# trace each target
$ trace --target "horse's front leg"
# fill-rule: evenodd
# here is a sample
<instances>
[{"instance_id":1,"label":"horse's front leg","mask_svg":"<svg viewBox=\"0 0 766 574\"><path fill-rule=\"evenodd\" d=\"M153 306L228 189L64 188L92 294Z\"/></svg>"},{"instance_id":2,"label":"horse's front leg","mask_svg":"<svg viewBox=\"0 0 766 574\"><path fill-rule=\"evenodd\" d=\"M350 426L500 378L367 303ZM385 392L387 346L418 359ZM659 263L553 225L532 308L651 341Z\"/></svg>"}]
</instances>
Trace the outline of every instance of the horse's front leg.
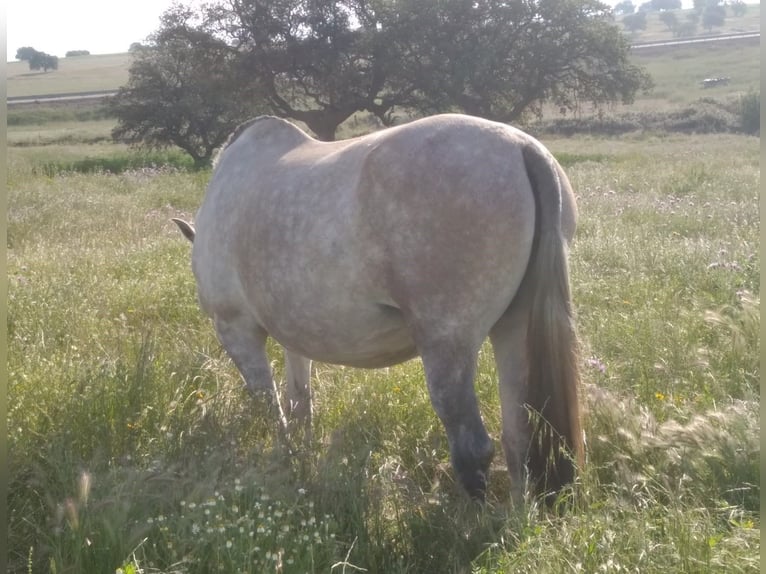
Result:
<instances>
[{"instance_id":1,"label":"horse's front leg","mask_svg":"<svg viewBox=\"0 0 766 574\"><path fill-rule=\"evenodd\" d=\"M494 447L482 422L473 385L478 352L475 346L458 341L429 342L419 347L424 366L426 379L432 404L445 428L450 448L452 466L461 484L471 497L483 500L486 492L489 466L494 454Z\"/></svg>"},{"instance_id":2,"label":"horse's front leg","mask_svg":"<svg viewBox=\"0 0 766 574\"><path fill-rule=\"evenodd\" d=\"M288 448L286 419L279 401L276 385L273 378L269 361L265 349L267 336L267 332L250 317L244 314L233 314L231 315L215 315L214 321L219 340L238 369L250 394L256 399L255 409L256 415L260 414L277 427L280 439Z\"/></svg>"},{"instance_id":3,"label":"horse's front leg","mask_svg":"<svg viewBox=\"0 0 766 574\"><path fill-rule=\"evenodd\" d=\"M298 427L302 428L304 435L304 446L309 447L312 437L312 404L310 382L311 360L306 358L291 351L285 350L286 406L285 410L288 418L288 423L292 432Z\"/></svg>"}]
</instances>

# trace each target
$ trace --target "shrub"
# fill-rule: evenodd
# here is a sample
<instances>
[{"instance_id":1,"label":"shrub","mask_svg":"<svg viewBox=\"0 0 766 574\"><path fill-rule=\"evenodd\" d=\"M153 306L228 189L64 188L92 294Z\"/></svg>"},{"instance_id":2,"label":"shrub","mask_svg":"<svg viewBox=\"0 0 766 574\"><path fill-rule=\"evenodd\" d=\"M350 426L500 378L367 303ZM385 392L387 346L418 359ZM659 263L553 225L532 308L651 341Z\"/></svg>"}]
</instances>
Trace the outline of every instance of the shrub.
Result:
<instances>
[{"instance_id":1,"label":"shrub","mask_svg":"<svg viewBox=\"0 0 766 574\"><path fill-rule=\"evenodd\" d=\"M104 119L112 117L109 111L101 105L80 107L72 106L51 106L28 108L30 107L12 108L8 110L7 121L8 126L44 125L53 122L87 121Z\"/></svg>"},{"instance_id":2,"label":"shrub","mask_svg":"<svg viewBox=\"0 0 766 574\"><path fill-rule=\"evenodd\" d=\"M741 129L746 133L756 135L760 134L760 92L755 92L751 91L744 95L740 99L740 105L739 114L741 125Z\"/></svg>"},{"instance_id":3,"label":"shrub","mask_svg":"<svg viewBox=\"0 0 766 574\"><path fill-rule=\"evenodd\" d=\"M737 131L737 125L736 116L717 103L710 103L699 101L693 105L677 111L670 112L658 122L658 128L670 132L697 133L719 133Z\"/></svg>"},{"instance_id":4,"label":"shrub","mask_svg":"<svg viewBox=\"0 0 766 574\"><path fill-rule=\"evenodd\" d=\"M86 157L82 159L73 161L69 160L54 160L42 162L35 166L34 173L49 177L64 173L107 173L118 174L127 171L162 168L162 167L188 171L194 169L193 160L179 151L171 150L164 151L140 152L132 152L105 157Z\"/></svg>"}]
</instances>

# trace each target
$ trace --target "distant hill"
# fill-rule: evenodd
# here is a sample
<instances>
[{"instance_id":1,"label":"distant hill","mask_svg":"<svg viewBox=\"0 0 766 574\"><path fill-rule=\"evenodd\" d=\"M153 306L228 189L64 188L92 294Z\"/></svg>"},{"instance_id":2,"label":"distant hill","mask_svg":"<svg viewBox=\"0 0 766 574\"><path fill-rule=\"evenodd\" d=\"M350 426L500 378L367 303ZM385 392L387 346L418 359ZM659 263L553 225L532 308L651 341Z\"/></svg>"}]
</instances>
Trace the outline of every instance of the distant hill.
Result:
<instances>
[{"instance_id":1,"label":"distant hill","mask_svg":"<svg viewBox=\"0 0 766 574\"><path fill-rule=\"evenodd\" d=\"M117 89L127 82L131 56L128 52L119 54L94 55L60 58L58 70L46 72L30 72L27 62L7 62L7 97L76 93Z\"/></svg>"}]
</instances>

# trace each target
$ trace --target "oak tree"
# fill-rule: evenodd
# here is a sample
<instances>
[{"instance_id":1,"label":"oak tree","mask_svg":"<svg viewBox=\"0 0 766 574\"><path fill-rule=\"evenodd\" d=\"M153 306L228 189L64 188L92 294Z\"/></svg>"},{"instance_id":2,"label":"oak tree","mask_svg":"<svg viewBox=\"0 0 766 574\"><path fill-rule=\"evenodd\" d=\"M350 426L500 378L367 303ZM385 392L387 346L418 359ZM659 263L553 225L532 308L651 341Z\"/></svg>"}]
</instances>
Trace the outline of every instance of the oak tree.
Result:
<instances>
[{"instance_id":1,"label":"oak tree","mask_svg":"<svg viewBox=\"0 0 766 574\"><path fill-rule=\"evenodd\" d=\"M228 119L264 110L305 123L320 139L334 140L338 127L356 112L371 112L387 125L393 121L394 112L425 114L455 110L508 122L538 110L548 101L564 109L574 109L586 102L599 106L610 102L630 102L638 91L651 85L648 75L628 59L629 44L615 23L608 6L596 0L218 0L197 8L176 5L165 14L151 46L137 50L128 85L116 99L120 126L116 134L134 141L171 142L188 140L188 129L196 113L201 118L225 117L227 122L213 122L212 129L228 123ZM180 86L169 94L167 83ZM206 138L211 145L219 136ZM184 126L184 138L177 132ZM194 138L201 142L201 131Z\"/></svg>"},{"instance_id":2,"label":"oak tree","mask_svg":"<svg viewBox=\"0 0 766 574\"><path fill-rule=\"evenodd\" d=\"M188 153L198 167L208 165L214 153L239 123L260 111L255 98L245 88L235 74L231 51L220 41L188 24L192 14L187 10L164 15L164 26L152 36L150 43L133 52L133 62L129 71L129 81L109 102L110 109L119 121L112 133L114 139L140 147L157 148L174 145Z\"/></svg>"}]
</instances>

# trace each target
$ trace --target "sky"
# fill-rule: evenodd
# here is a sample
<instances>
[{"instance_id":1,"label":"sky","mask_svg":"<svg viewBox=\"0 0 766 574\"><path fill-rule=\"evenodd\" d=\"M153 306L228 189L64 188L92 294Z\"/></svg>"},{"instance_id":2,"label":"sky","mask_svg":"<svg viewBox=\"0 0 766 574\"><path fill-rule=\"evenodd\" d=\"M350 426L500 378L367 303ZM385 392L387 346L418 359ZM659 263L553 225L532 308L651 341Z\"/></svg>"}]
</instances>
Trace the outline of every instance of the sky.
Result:
<instances>
[{"instance_id":1,"label":"sky","mask_svg":"<svg viewBox=\"0 0 766 574\"><path fill-rule=\"evenodd\" d=\"M18 48L28 46L48 54L64 57L68 50L87 50L92 54L125 53L133 42L141 42L150 34L158 28L160 15L172 4L171 0L8 0L5 9L7 60L13 61Z\"/></svg>"}]
</instances>

